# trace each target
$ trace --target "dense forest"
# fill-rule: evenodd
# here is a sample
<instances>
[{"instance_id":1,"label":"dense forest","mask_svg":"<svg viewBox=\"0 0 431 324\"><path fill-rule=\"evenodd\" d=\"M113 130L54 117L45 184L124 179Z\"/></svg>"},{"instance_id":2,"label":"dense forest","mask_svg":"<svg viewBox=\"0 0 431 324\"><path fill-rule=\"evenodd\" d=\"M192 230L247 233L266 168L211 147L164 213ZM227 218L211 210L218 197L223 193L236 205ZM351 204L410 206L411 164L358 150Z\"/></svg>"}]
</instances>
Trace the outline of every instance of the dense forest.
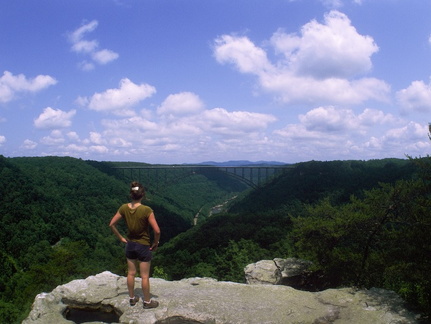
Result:
<instances>
[{"instance_id":1,"label":"dense forest","mask_svg":"<svg viewBox=\"0 0 431 324\"><path fill-rule=\"evenodd\" d=\"M148 174L140 175L148 193L145 203L153 208L162 231L161 245L154 257L152 266L153 276L174 280L187 277L206 276L222 280L244 282L243 268L248 264L263 259L298 257L312 261L320 282L316 289L345 286L378 287L394 290L419 312L429 317L431 306L431 241L430 232L431 158L391 159L365 161L313 161L296 164L257 189L250 189L238 180L216 170L194 174L168 174L156 184L158 178ZM108 222L120 205L128 200L128 184L136 175L114 169L119 166L143 166L139 164L88 161L66 157L7 158L0 156L0 209L1 215L0 262L0 318L5 323L18 323L27 315L35 295L77 278L82 278L107 270L125 276L123 247L109 230ZM230 201L223 212L210 215L211 206ZM197 213L200 217L196 226L192 225Z\"/></svg>"}]
</instances>

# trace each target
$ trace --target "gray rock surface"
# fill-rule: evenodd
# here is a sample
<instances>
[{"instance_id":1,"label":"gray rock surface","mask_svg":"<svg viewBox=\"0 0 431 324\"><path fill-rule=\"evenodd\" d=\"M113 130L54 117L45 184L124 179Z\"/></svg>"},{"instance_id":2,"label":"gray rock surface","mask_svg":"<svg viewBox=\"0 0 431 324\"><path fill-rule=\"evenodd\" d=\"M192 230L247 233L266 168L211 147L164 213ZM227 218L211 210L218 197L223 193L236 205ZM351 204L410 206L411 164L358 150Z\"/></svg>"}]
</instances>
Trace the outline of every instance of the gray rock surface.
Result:
<instances>
[{"instance_id":1,"label":"gray rock surface","mask_svg":"<svg viewBox=\"0 0 431 324\"><path fill-rule=\"evenodd\" d=\"M276 258L272 260L262 260L252 264L247 265L244 270L247 284L263 284L286 285L292 286L296 288L301 286L304 277L308 275L312 262L295 258L288 258L286 259Z\"/></svg>"},{"instance_id":2,"label":"gray rock surface","mask_svg":"<svg viewBox=\"0 0 431 324\"><path fill-rule=\"evenodd\" d=\"M281 279L281 271L273 260L262 260L255 263L247 265L244 270L245 274L246 283L255 285L262 284L270 284L277 285Z\"/></svg>"},{"instance_id":3,"label":"gray rock surface","mask_svg":"<svg viewBox=\"0 0 431 324\"><path fill-rule=\"evenodd\" d=\"M71 307L91 308L105 311L114 310L119 314L121 323L136 324L156 323L160 324L201 323L211 324L232 323L284 323L310 323L315 324L332 323L343 324L416 323L415 316L404 308L402 301L394 292L378 289L365 290L343 289L330 289L316 293L297 290L289 286L266 285L251 285L228 282L222 282L209 278L191 278L178 281L168 281L151 277L151 290L154 298L161 303L157 309L143 310L141 301L134 307L129 306L126 279L106 271L95 276L73 281L55 288L52 292L39 294L35 299L31 312L23 324L74 323L65 319L64 312ZM140 279L136 278L136 294L141 296Z\"/></svg>"}]
</instances>

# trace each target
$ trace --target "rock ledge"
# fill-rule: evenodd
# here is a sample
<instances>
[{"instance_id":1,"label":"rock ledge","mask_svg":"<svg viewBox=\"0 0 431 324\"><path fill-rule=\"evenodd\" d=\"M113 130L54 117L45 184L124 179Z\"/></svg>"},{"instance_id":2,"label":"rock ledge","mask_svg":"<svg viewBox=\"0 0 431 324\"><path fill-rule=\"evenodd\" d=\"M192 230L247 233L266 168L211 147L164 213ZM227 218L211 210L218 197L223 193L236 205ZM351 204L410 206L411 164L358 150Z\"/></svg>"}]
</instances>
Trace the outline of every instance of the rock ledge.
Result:
<instances>
[{"instance_id":1,"label":"rock ledge","mask_svg":"<svg viewBox=\"0 0 431 324\"><path fill-rule=\"evenodd\" d=\"M415 315L406 310L400 297L393 292L380 289L356 290L351 288L331 289L319 292L300 291L288 286L266 285L251 285L228 282L222 282L209 278L191 278L178 281L167 281L151 277L151 287L153 298L160 302L160 307L150 310L143 310L141 301L134 307L129 306L126 279L106 271L97 275L78 280L59 286L49 293L42 293L36 296L31 312L23 324L75 323L66 319L64 313L71 308L96 309L102 311L115 311L119 316L119 323L138 324L158 324L203 323L208 324L239 323L311 323L316 324L333 323L342 324L417 323ZM140 287L140 279L136 278L136 287ZM138 288L136 294L142 296L142 290Z\"/></svg>"}]
</instances>

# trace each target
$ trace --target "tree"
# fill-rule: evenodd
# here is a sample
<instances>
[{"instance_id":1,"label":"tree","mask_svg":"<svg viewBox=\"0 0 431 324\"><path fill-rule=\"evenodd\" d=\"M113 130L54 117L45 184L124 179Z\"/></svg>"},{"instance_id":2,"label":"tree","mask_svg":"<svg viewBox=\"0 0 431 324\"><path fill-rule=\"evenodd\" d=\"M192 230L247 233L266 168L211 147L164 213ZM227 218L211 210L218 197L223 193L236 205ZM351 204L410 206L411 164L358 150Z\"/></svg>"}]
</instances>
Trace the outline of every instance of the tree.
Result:
<instances>
[{"instance_id":1,"label":"tree","mask_svg":"<svg viewBox=\"0 0 431 324\"><path fill-rule=\"evenodd\" d=\"M323 270L328 283L333 286L346 285L375 286L394 290L408 301L418 306L424 311L431 309L431 281L428 276L431 269L431 237L429 233L431 229L430 213L431 207L430 177L425 174L415 179L398 181L393 185L381 183L381 188L366 191L363 199L352 198L349 204L334 207L327 199L312 207L308 207L306 215L294 220L293 237L297 254L314 262L317 269ZM430 166L429 159L419 161Z\"/></svg>"},{"instance_id":2,"label":"tree","mask_svg":"<svg viewBox=\"0 0 431 324\"><path fill-rule=\"evenodd\" d=\"M217 265L218 279L237 282L244 282L244 270L245 266L264 258L266 255L266 251L259 247L259 245L250 240L241 239L241 240L237 242L230 240L226 248L219 254L217 254Z\"/></svg>"}]
</instances>

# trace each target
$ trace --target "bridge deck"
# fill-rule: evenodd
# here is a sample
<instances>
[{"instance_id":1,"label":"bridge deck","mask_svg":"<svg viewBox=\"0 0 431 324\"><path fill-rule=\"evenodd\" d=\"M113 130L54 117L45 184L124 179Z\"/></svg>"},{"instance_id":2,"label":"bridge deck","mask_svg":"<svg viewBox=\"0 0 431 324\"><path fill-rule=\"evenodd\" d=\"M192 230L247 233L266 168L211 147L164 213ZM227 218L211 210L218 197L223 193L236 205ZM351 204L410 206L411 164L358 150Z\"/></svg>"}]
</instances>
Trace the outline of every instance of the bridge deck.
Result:
<instances>
[{"instance_id":1,"label":"bridge deck","mask_svg":"<svg viewBox=\"0 0 431 324\"><path fill-rule=\"evenodd\" d=\"M123 170L123 176L125 176L131 180L137 180L143 183L149 184L150 183L171 182L178 179L196 174L200 174L209 171L219 171L224 173L241 181L251 187L256 188L275 176L285 172L285 170L293 168L293 165L255 166L222 166L200 165L146 165L142 166L115 166L113 169Z\"/></svg>"}]
</instances>

